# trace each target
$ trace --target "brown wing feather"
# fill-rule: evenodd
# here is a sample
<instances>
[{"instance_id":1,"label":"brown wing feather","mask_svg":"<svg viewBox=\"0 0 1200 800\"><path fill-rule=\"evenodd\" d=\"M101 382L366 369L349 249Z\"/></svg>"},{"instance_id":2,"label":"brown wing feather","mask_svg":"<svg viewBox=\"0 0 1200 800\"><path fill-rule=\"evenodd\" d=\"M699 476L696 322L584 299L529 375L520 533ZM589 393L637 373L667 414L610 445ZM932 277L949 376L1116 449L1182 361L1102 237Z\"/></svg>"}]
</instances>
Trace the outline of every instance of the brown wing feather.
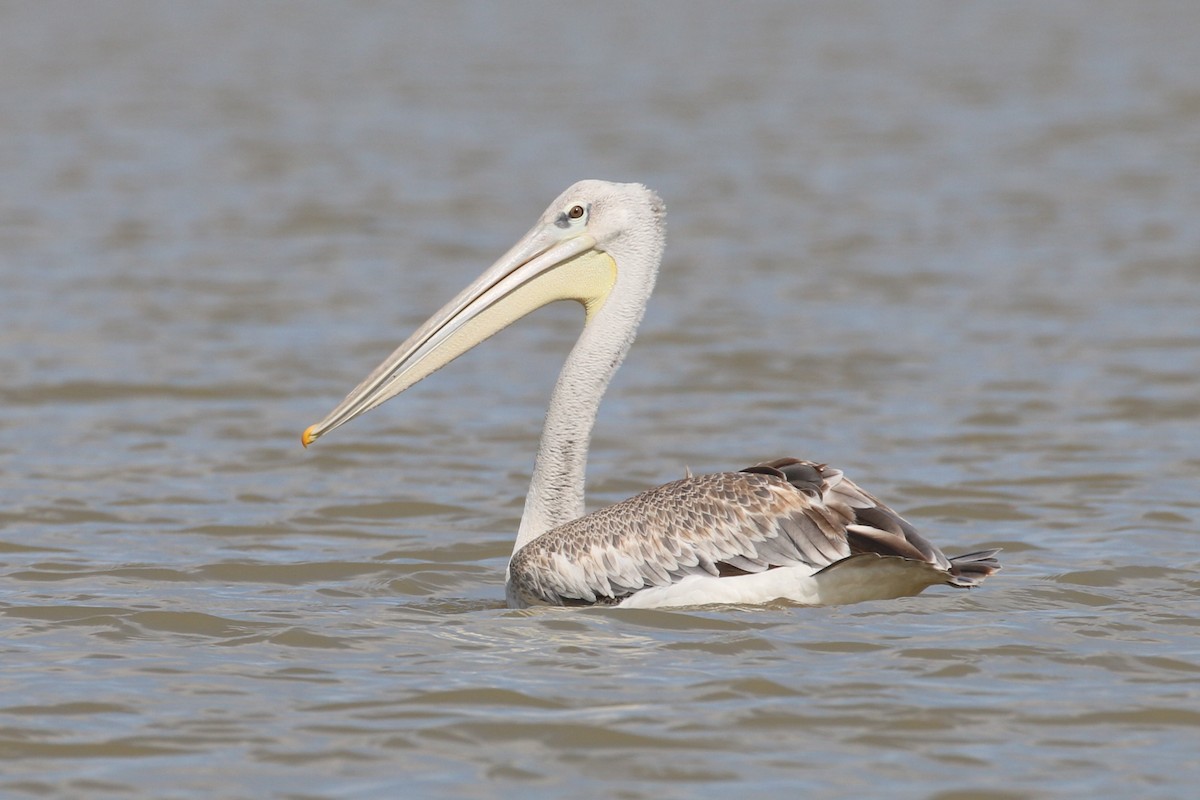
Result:
<instances>
[{"instance_id":1,"label":"brown wing feather","mask_svg":"<svg viewBox=\"0 0 1200 800\"><path fill-rule=\"evenodd\" d=\"M525 602L560 604L613 603L645 587L669 585L688 575L735 576L801 563L818 570L862 552L930 562L956 576L955 565L897 514L835 470L819 463L783 458L736 472L690 477L660 486L554 529L524 546L510 561L510 582ZM961 585L970 585L999 568L989 553L979 553L975 559L963 559Z\"/></svg>"}]
</instances>

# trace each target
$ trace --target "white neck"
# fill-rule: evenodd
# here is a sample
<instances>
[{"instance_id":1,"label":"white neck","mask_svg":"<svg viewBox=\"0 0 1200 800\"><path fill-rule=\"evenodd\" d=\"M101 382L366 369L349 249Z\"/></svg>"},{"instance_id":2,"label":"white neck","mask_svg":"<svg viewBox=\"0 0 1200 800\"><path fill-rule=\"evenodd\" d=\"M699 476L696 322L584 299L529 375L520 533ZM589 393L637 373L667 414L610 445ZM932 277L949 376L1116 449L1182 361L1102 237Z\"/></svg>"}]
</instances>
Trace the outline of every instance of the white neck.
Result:
<instances>
[{"instance_id":1,"label":"white neck","mask_svg":"<svg viewBox=\"0 0 1200 800\"><path fill-rule=\"evenodd\" d=\"M633 342L656 278L663 247L661 224L655 223L644 236L627 243L621 252L609 252L618 266L617 281L604 303L588 321L565 362L552 394L513 553L544 533L585 515L585 473L591 433L602 396Z\"/></svg>"},{"instance_id":2,"label":"white neck","mask_svg":"<svg viewBox=\"0 0 1200 800\"><path fill-rule=\"evenodd\" d=\"M633 341L641 315L641 307L629 315L629 309L613 308L615 297L610 297L608 302L585 327L563 366L551 397L521 522L513 553L547 531L585 514L585 473L591 433L603 394Z\"/></svg>"}]
</instances>

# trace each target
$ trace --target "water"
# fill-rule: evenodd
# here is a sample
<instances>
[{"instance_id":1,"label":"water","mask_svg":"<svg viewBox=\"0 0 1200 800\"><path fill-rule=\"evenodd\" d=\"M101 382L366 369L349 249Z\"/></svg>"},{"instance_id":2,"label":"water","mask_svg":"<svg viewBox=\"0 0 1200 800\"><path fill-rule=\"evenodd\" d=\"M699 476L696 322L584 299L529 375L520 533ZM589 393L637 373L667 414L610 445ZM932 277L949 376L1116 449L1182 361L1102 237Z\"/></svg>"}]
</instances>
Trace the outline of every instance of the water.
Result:
<instances>
[{"instance_id":1,"label":"water","mask_svg":"<svg viewBox=\"0 0 1200 800\"><path fill-rule=\"evenodd\" d=\"M0 8L0 375L0 795L15 797L718 797L756 795L940 797L1186 796L1200 775L1198 479L1200 464L1200 53L1194 4L689 4L487 4L37 4ZM897 507L948 551L1003 546L1005 570L981 589L835 609L506 611L502 582L548 389L580 322L576 307L551 307L307 452L297 439L421 320L501 253L563 187L582 177L645 181L669 206L668 260L639 341L601 411L588 478L593 507L681 475L789 454L829 461Z\"/></svg>"}]
</instances>

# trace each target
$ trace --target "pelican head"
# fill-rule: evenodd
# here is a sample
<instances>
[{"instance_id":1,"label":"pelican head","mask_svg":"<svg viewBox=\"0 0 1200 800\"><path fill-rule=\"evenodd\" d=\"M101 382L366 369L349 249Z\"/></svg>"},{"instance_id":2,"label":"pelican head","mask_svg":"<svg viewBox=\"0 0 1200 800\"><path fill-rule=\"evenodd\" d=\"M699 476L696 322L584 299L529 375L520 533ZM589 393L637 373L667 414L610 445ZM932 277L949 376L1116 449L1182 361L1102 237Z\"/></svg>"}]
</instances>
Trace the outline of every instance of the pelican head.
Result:
<instances>
[{"instance_id":1,"label":"pelican head","mask_svg":"<svg viewBox=\"0 0 1200 800\"><path fill-rule=\"evenodd\" d=\"M484 273L422 325L321 421L307 428L301 437L304 445L390 399L522 317L556 300L577 300L585 309L585 326L625 333L616 358L617 364L629 346L654 283L664 244L664 205L655 193L641 185L588 180L575 183L550 205L533 228ZM601 316L610 318L607 325L592 325Z\"/></svg>"}]
</instances>

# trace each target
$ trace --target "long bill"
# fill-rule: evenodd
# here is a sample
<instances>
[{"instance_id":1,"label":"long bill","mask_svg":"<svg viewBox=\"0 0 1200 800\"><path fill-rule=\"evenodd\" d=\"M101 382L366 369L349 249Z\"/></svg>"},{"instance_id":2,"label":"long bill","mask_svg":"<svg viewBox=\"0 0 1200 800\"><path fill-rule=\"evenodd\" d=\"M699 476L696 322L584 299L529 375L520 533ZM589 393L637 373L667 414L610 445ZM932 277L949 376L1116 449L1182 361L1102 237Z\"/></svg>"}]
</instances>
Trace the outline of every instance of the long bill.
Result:
<instances>
[{"instance_id":1,"label":"long bill","mask_svg":"<svg viewBox=\"0 0 1200 800\"><path fill-rule=\"evenodd\" d=\"M616 264L610 255L596 248L595 239L585 231L566 234L551 222L534 228L476 280L430 318L371 373L321 421L307 428L301 438L305 448L323 435L392 398L525 315L553 301L568 299L583 303L589 320L604 302L616 281Z\"/></svg>"}]
</instances>

